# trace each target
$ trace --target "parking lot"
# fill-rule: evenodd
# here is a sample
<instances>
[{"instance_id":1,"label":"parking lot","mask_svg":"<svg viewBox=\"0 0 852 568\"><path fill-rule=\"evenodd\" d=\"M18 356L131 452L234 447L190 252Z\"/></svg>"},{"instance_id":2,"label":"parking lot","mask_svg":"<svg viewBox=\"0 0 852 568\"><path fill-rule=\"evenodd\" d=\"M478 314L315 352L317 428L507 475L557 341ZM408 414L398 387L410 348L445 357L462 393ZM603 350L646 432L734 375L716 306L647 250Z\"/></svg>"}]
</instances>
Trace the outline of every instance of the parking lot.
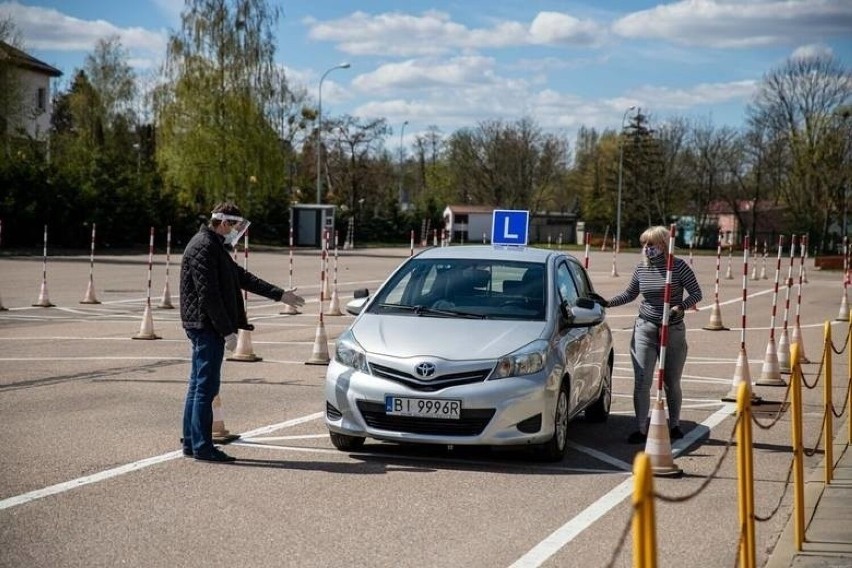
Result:
<instances>
[{"instance_id":1,"label":"parking lot","mask_svg":"<svg viewBox=\"0 0 852 568\"><path fill-rule=\"evenodd\" d=\"M248 298L254 350L262 362L225 362L221 395L227 429L243 435L227 449L240 460L233 464L202 463L182 457L178 440L189 365L189 344L181 328L177 309L153 309L153 322L160 340L130 340L140 329L146 296L147 256L98 256L93 277L100 305L80 305L89 278L89 256L49 258L47 279L52 308L34 307L42 277L41 257L0 257L0 297L8 311L0 312L0 406L3 428L0 468L0 566L483 566L632 566L630 522L633 455L643 447L624 443L633 426L632 375L628 344L639 301L607 312L616 347L613 412L606 424L571 423L569 456L559 464L538 463L525 451L406 446L368 441L361 452L347 454L333 449L324 426L323 366L308 365L318 324L320 259L317 251L298 251L293 281L307 301L300 315L282 315L283 306L258 297ZM671 498L697 494L681 502L657 502L658 556L661 566L733 567L738 541L736 462L731 450L734 405L720 401L731 388L741 338L742 258L734 258L734 278L720 280L721 315L728 331L705 331L713 299L716 256L696 256L693 264L706 299L687 318L689 354L684 374L683 439L674 444L675 459L685 474L681 479L655 479L655 490ZM790 465L790 417L784 414L774 429L755 429L755 511L768 519L757 524L758 565L764 564L789 516L792 497L785 487ZM808 381L818 372L825 321L836 318L843 291L840 273L816 271L809 260L800 311ZM338 278L342 303L358 288L375 289L408 254L408 248L346 251L340 255ZM775 263L770 254L765 279L748 280L746 344L752 378L759 377L769 333ZM609 298L625 288L639 254L623 252L618 259L618 276L612 276L612 252L592 251L589 270L598 293ZM288 277L287 252L252 252L249 269L266 280L286 286ZM822 419L822 388L805 392L805 446L816 446ZM849 377L846 354L834 358L834 398L842 403ZM755 387L767 410L762 419L769 423L786 390L780 387ZM158 305L165 280L165 255L158 255L154 268L152 304ZM325 316L329 348L353 318ZM172 255L170 283L175 307L180 256ZM847 338L847 322L832 322L835 346ZM779 326L784 314L785 288L778 297ZM818 451L807 463L814 469L823 455ZM791 313L795 310L797 288L791 288Z\"/></svg>"}]
</instances>

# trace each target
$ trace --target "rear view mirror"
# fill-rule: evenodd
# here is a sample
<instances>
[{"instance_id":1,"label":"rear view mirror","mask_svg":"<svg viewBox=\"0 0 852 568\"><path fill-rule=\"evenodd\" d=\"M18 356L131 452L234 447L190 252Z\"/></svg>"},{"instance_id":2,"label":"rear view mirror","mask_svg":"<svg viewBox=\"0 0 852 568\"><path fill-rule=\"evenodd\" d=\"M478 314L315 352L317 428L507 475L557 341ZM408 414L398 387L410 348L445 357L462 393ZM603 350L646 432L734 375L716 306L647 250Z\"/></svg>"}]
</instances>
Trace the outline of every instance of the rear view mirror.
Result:
<instances>
[{"instance_id":1,"label":"rear view mirror","mask_svg":"<svg viewBox=\"0 0 852 568\"><path fill-rule=\"evenodd\" d=\"M366 287L362 289L358 289L353 292L353 300L347 303L345 308L347 313L358 316L366 303L369 299L369 291Z\"/></svg>"}]
</instances>

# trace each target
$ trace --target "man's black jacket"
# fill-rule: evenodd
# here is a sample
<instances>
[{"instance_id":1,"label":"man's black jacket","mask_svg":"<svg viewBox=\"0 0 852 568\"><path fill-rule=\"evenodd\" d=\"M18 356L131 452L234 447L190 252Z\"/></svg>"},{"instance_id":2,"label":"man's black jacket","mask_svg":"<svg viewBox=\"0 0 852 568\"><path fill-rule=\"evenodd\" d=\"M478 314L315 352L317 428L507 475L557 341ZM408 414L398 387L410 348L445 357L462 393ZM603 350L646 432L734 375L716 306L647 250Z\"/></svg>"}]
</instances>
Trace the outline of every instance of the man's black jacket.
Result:
<instances>
[{"instance_id":1,"label":"man's black jacket","mask_svg":"<svg viewBox=\"0 0 852 568\"><path fill-rule=\"evenodd\" d=\"M224 337L241 329L251 329L248 323L241 291L243 289L279 302L284 294L282 289L259 278L248 272L236 263L224 246L224 238L209 227L202 227L185 248L181 265L180 288L180 303L182 324L185 329L212 328Z\"/></svg>"}]
</instances>

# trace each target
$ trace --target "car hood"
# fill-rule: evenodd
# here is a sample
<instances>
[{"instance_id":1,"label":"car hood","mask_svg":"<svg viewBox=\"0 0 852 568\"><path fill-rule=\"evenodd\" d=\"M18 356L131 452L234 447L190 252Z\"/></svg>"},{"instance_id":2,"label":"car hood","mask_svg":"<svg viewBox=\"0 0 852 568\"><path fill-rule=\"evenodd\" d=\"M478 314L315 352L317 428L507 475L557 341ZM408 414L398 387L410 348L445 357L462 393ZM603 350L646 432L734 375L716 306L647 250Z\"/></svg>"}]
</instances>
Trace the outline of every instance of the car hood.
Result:
<instances>
[{"instance_id":1,"label":"car hood","mask_svg":"<svg viewBox=\"0 0 852 568\"><path fill-rule=\"evenodd\" d=\"M476 320L436 317L422 317L402 315L377 315L364 313L351 330L356 340L367 352L398 357L431 356L452 360L496 359L514 351L539 338L547 323L543 321L492 320Z\"/></svg>"}]
</instances>

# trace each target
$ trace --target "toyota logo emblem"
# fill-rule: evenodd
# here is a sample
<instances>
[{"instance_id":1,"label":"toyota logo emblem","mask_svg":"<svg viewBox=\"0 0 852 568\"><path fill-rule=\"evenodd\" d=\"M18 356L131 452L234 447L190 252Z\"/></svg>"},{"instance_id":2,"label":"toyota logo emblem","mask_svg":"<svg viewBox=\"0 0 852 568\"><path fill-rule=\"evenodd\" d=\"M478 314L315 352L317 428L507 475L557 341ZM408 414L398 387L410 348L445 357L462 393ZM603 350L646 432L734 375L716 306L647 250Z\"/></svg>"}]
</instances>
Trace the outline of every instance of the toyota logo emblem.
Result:
<instances>
[{"instance_id":1,"label":"toyota logo emblem","mask_svg":"<svg viewBox=\"0 0 852 568\"><path fill-rule=\"evenodd\" d=\"M434 375L436 371L436 366L432 363L427 362L423 362L416 365L415 370L418 375L424 378L430 377Z\"/></svg>"}]
</instances>

